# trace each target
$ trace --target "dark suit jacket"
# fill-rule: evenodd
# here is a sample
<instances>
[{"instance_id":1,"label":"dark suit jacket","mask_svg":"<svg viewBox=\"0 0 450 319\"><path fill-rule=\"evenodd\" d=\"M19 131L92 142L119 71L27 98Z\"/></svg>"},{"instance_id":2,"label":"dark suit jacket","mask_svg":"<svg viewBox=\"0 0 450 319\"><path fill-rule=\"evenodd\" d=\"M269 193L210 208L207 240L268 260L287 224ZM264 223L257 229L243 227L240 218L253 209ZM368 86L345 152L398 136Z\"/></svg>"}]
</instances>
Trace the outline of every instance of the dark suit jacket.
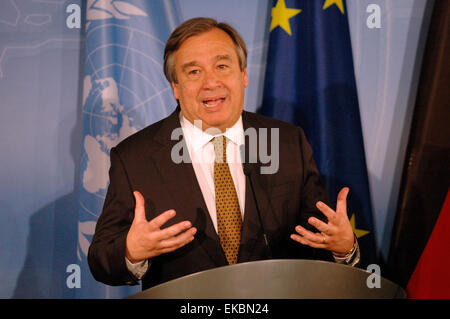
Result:
<instances>
[{"instance_id":1,"label":"dark suit jacket","mask_svg":"<svg viewBox=\"0 0 450 319\"><path fill-rule=\"evenodd\" d=\"M198 230L192 242L176 251L152 258L149 270L142 280L142 288L145 289L172 279L211 268L228 265L205 203L191 163L175 164L171 159L172 147L181 141L171 139L172 130L180 126L178 109L168 117L127 138L111 151L110 182L102 213L98 220L94 237L88 253L89 266L95 279L110 285L138 284L138 280L128 271L125 260L125 244L127 233L133 220L135 204L133 190L141 191L146 203L146 216L149 221L168 209L175 209L178 214L163 227L169 226L188 219ZM244 111L242 115L244 128L267 128L269 145L271 128L279 128L279 170L274 174L264 175L260 173L261 162L254 163L251 176L264 227L268 236L273 258L300 258L334 260L328 251L314 249L301 245L288 237L295 232L294 227L300 224L313 230L306 220L312 215L324 220L324 216L316 209L315 204L318 200L329 203L326 191L313 159L313 154L302 130L290 124ZM269 251L265 246L254 200L247 175L244 220L238 262L245 262L266 259ZM246 159L250 155L247 146Z\"/></svg>"}]
</instances>

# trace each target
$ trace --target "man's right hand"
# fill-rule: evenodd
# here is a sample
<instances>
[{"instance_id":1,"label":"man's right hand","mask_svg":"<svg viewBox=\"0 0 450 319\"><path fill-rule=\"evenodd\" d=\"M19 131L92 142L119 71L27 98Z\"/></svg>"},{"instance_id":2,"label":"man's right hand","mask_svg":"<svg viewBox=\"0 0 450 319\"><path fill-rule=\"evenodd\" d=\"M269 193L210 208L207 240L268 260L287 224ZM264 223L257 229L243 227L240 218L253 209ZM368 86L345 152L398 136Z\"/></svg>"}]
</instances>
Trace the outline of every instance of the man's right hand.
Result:
<instances>
[{"instance_id":1,"label":"man's right hand","mask_svg":"<svg viewBox=\"0 0 450 319\"><path fill-rule=\"evenodd\" d=\"M189 221L184 221L164 229L160 229L166 222L175 216L176 212L173 210L168 210L164 212L150 221L146 221L145 210L145 200L140 192L136 191L132 193L134 194L136 202L134 218L126 239L126 257L133 264L159 255L173 251L187 244L192 241L197 230Z\"/></svg>"}]
</instances>

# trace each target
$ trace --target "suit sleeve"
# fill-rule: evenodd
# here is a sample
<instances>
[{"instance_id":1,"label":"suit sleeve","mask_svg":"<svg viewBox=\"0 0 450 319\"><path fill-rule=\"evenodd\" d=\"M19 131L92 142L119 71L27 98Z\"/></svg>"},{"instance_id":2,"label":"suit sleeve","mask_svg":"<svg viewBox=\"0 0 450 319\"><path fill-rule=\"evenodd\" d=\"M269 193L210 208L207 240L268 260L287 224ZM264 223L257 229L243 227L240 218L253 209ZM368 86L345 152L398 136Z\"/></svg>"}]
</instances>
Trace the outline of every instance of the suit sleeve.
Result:
<instances>
[{"instance_id":1,"label":"suit sleeve","mask_svg":"<svg viewBox=\"0 0 450 319\"><path fill-rule=\"evenodd\" d=\"M124 165L115 148L112 148L110 154L111 165L109 172L110 181L102 212L97 222L94 236L88 252L88 262L92 275L96 280L112 286L129 284L130 285L138 284L137 280L128 270L125 259L126 247L126 237L131 226L134 214L134 199L132 189L128 179Z\"/></svg>"},{"instance_id":2,"label":"suit sleeve","mask_svg":"<svg viewBox=\"0 0 450 319\"><path fill-rule=\"evenodd\" d=\"M321 201L330 206L329 196L326 189L324 181L318 170L313 157L313 151L307 140L303 130L299 127L299 140L301 152L301 159L303 175L301 194L301 211L303 212L305 225L310 229L312 226L307 223L307 219L312 216L319 218L320 220L327 221L325 216L316 208L317 201Z\"/></svg>"}]
</instances>

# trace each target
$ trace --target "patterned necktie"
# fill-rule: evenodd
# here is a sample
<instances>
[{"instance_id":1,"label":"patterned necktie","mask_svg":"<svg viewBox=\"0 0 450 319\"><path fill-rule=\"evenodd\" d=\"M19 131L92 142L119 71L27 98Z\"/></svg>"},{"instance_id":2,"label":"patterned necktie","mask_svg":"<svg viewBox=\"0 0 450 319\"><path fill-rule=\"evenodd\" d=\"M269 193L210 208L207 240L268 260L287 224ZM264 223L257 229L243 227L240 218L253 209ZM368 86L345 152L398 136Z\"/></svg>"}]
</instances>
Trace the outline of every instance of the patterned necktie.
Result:
<instances>
[{"instance_id":1,"label":"patterned necktie","mask_svg":"<svg viewBox=\"0 0 450 319\"><path fill-rule=\"evenodd\" d=\"M237 262L239 246L240 242L242 225L242 220L239 203L235 187L226 158L226 140L225 136L220 136L213 139L215 154L214 173L214 177L217 217L218 229L219 238L227 260L229 264L234 264Z\"/></svg>"}]
</instances>

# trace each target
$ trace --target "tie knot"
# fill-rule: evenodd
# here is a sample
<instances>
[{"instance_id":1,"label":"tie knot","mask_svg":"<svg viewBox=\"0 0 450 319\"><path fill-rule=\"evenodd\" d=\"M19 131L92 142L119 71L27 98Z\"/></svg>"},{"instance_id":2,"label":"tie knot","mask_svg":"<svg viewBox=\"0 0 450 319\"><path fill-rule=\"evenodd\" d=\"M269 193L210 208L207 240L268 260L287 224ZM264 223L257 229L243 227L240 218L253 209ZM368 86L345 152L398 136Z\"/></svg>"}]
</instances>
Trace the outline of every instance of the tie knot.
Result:
<instances>
[{"instance_id":1,"label":"tie knot","mask_svg":"<svg viewBox=\"0 0 450 319\"><path fill-rule=\"evenodd\" d=\"M223 136L218 136L213 139L214 148L215 154L215 162L218 163L225 163L227 162L226 155L226 144L227 140L225 136L221 135Z\"/></svg>"}]
</instances>

